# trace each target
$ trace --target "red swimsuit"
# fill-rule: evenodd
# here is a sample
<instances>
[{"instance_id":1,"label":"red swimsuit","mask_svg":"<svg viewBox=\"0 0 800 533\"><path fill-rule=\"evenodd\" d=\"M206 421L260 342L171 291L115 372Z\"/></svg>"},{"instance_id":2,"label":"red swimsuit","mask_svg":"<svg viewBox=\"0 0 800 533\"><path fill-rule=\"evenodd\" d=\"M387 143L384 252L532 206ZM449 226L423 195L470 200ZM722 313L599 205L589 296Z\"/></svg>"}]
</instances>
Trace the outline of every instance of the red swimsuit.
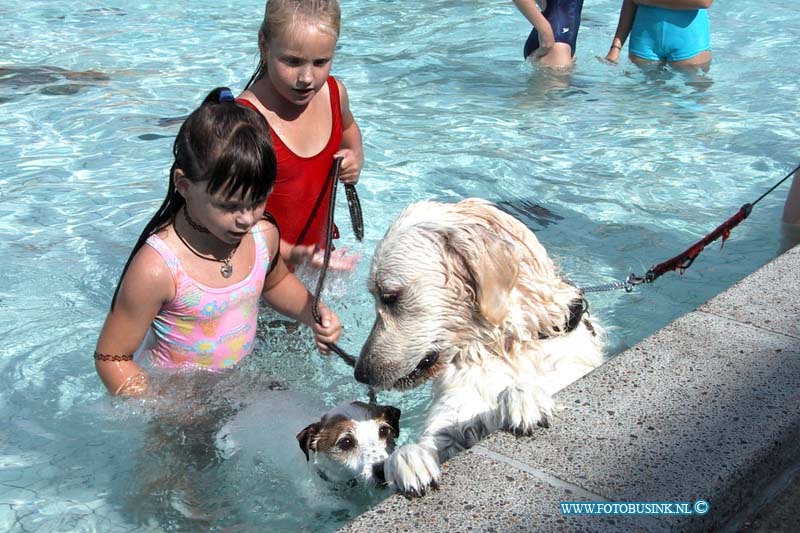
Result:
<instances>
[{"instance_id":1,"label":"red swimsuit","mask_svg":"<svg viewBox=\"0 0 800 533\"><path fill-rule=\"evenodd\" d=\"M292 152L271 128L271 135L277 159L277 175L274 188L267 201L266 210L274 216L280 229L281 239L293 244L313 244L324 245L328 213L329 175L333 162L333 155L339 150L343 135L339 92L336 80L331 75L327 81L329 91L332 116L332 126L328 142L318 154L310 157L301 157ZM253 103L238 97L237 102L257 110ZM334 226L334 237L338 239L338 231Z\"/></svg>"}]
</instances>

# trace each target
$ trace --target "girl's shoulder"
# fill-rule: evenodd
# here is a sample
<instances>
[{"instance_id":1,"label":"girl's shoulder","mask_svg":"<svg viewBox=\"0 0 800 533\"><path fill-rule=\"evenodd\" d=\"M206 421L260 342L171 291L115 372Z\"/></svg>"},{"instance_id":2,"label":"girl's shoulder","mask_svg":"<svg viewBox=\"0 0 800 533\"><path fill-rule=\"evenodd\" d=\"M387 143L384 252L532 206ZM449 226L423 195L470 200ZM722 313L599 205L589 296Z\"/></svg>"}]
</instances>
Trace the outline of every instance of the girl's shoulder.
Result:
<instances>
[{"instance_id":1,"label":"girl's shoulder","mask_svg":"<svg viewBox=\"0 0 800 533\"><path fill-rule=\"evenodd\" d=\"M235 99L238 104L248 107L262 114L263 115L266 108L256 95L250 90L245 90Z\"/></svg>"},{"instance_id":2,"label":"girl's shoulder","mask_svg":"<svg viewBox=\"0 0 800 533\"><path fill-rule=\"evenodd\" d=\"M344 116L348 116L350 114L349 101L349 96L344 84L337 78L333 78L338 91L338 97L341 111Z\"/></svg>"},{"instance_id":3,"label":"girl's shoulder","mask_svg":"<svg viewBox=\"0 0 800 533\"><path fill-rule=\"evenodd\" d=\"M270 213L265 211L261 219L257 222L256 226L256 230L262 232L270 233L275 232L276 234L279 230L277 223L275 219Z\"/></svg>"},{"instance_id":4,"label":"girl's shoulder","mask_svg":"<svg viewBox=\"0 0 800 533\"><path fill-rule=\"evenodd\" d=\"M279 245L280 231L276 221L271 214L265 212L263 216L256 225L255 231L263 235L269 249L270 250L274 250Z\"/></svg>"},{"instance_id":5,"label":"girl's shoulder","mask_svg":"<svg viewBox=\"0 0 800 533\"><path fill-rule=\"evenodd\" d=\"M125 275L124 283L127 288L139 293L148 295L161 301L170 301L174 296L175 286L172 272L163 256L153 246L146 244L137 251Z\"/></svg>"},{"instance_id":6,"label":"girl's shoulder","mask_svg":"<svg viewBox=\"0 0 800 533\"><path fill-rule=\"evenodd\" d=\"M280 260L280 232L277 223L270 213L265 212L263 218L256 224L256 231L263 235L269 257L270 265L267 271L267 278L272 273Z\"/></svg>"},{"instance_id":7,"label":"girl's shoulder","mask_svg":"<svg viewBox=\"0 0 800 533\"><path fill-rule=\"evenodd\" d=\"M339 97L340 98L347 95L347 91L345 85L340 79L333 76L329 76L328 82L331 86L335 86L336 91Z\"/></svg>"}]
</instances>

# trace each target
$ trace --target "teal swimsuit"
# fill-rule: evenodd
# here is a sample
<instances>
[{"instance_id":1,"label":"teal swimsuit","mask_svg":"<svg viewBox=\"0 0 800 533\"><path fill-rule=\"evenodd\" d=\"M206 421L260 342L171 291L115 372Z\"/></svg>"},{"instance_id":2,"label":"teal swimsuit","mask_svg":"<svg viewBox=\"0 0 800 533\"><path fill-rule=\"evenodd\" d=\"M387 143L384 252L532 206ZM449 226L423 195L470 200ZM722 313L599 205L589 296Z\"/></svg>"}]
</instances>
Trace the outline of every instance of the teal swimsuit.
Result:
<instances>
[{"instance_id":1,"label":"teal swimsuit","mask_svg":"<svg viewBox=\"0 0 800 533\"><path fill-rule=\"evenodd\" d=\"M638 5L629 41L629 53L646 60L675 62L691 58L700 53L711 49L709 20L706 9L686 10L678 10Z\"/></svg>"}]
</instances>

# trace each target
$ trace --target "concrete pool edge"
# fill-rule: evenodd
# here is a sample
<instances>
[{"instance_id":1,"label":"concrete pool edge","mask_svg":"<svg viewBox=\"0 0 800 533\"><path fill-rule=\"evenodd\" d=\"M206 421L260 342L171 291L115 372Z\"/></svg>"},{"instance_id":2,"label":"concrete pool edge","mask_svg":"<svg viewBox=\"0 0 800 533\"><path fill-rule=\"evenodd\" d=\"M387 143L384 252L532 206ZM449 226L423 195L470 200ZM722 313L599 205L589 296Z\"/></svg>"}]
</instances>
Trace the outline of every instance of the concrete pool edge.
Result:
<instances>
[{"instance_id":1,"label":"concrete pool edge","mask_svg":"<svg viewBox=\"0 0 800 533\"><path fill-rule=\"evenodd\" d=\"M702 530L739 527L764 498L775 492L775 483L788 469L797 468L800 452L796 445L800 435L800 246L796 246L691 312L684 315L556 395L562 410L550 429L540 431L530 438L517 438L505 432L494 433L477 446L442 465L441 490L411 501L395 494L348 523L341 531L468 529L483 531L559 531L569 528L597 530ZM710 502L707 514L642 516L620 515L563 515L559 502L686 502L692 505L699 499Z\"/></svg>"}]
</instances>

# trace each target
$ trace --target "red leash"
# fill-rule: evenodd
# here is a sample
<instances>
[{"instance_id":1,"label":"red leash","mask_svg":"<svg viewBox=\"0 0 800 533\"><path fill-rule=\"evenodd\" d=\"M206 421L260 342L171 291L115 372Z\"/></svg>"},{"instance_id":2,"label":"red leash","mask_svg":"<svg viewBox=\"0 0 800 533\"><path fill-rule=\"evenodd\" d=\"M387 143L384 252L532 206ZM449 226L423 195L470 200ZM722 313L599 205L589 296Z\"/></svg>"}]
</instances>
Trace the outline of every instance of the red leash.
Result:
<instances>
[{"instance_id":1,"label":"red leash","mask_svg":"<svg viewBox=\"0 0 800 533\"><path fill-rule=\"evenodd\" d=\"M690 267L696 258L704 249L707 246L716 240L722 237L722 247L730 235L731 231L751 213L753 205L748 203L741 207L739 211L702 239L680 254L654 266L649 269L644 278L645 282L651 283L656 279L667 272L677 270L682 274L686 269Z\"/></svg>"},{"instance_id":2,"label":"red leash","mask_svg":"<svg viewBox=\"0 0 800 533\"><path fill-rule=\"evenodd\" d=\"M627 292L631 292L634 286L644 283L651 283L667 272L678 270L682 274L689 268L697 257L706 247L717 239L722 238L722 246L730 236L732 230L749 216L754 206L800 169L800 164L752 203L743 204L739 211L703 238L681 253L650 268L642 278L631 272L624 281L620 281L588 287L580 287L581 292L598 292L624 288Z\"/></svg>"}]
</instances>

